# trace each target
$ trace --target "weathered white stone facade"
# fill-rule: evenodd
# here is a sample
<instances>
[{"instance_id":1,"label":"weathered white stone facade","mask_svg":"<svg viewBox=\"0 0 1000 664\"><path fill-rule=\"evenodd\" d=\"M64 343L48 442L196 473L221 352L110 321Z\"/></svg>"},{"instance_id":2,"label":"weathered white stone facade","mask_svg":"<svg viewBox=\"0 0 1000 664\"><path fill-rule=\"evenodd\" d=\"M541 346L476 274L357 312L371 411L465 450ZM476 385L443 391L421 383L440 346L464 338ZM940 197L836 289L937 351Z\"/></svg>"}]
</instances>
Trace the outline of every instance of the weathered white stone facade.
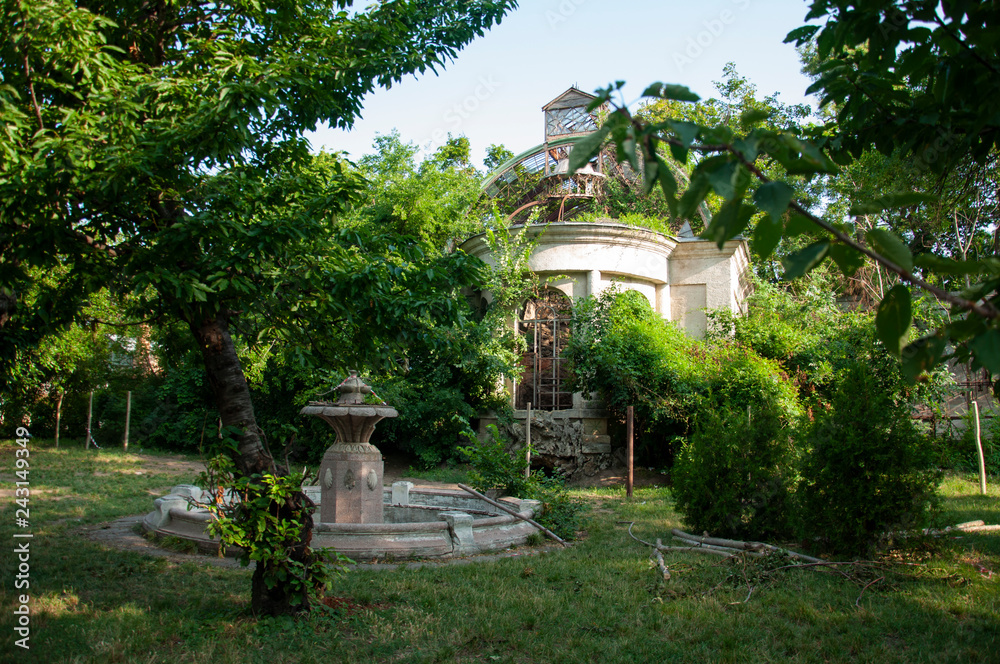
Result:
<instances>
[{"instance_id":1,"label":"weathered white stone facade","mask_svg":"<svg viewBox=\"0 0 1000 664\"><path fill-rule=\"evenodd\" d=\"M529 226L526 232L528 238L539 242L529 261L530 270L541 277L557 277L550 285L573 299L598 294L615 284L622 290L634 290L645 296L654 310L667 320L676 322L693 337L700 338L707 332L705 311L723 308L744 313L749 289L749 257L747 243L742 239L730 240L720 251L715 243L694 237L688 233L673 237L645 229L627 226L609 220L605 222L554 222L544 226ZM492 265L493 260L483 236L478 234L462 244L460 248Z\"/></svg>"}]
</instances>

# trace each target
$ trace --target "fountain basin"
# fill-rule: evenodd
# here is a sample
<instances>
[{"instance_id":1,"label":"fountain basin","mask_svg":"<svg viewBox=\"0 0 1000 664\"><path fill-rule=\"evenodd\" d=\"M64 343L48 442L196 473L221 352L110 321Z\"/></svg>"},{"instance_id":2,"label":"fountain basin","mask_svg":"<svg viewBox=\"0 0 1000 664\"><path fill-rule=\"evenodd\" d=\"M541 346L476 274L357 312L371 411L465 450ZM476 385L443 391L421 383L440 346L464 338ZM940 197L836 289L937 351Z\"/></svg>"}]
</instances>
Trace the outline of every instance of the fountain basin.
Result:
<instances>
[{"instance_id":1,"label":"fountain basin","mask_svg":"<svg viewBox=\"0 0 1000 664\"><path fill-rule=\"evenodd\" d=\"M357 561L379 559L444 558L496 551L524 544L530 536L538 531L534 526L462 491L445 489L414 488L410 482L397 482L391 487L383 487L383 523L315 523L312 544L314 548L332 548ZM173 488L170 494L154 501L155 509L144 517L143 530L164 537L172 537L194 543L201 552L218 553L219 543L208 536L204 529L213 517L207 510L192 506L192 501L203 502L212 497L195 485L181 485ZM538 501L502 497L500 501L526 518L534 518L542 506ZM302 489L316 504L320 502L321 490L320 486L307 486ZM240 555L240 549L229 548L226 555Z\"/></svg>"}]
</instances>

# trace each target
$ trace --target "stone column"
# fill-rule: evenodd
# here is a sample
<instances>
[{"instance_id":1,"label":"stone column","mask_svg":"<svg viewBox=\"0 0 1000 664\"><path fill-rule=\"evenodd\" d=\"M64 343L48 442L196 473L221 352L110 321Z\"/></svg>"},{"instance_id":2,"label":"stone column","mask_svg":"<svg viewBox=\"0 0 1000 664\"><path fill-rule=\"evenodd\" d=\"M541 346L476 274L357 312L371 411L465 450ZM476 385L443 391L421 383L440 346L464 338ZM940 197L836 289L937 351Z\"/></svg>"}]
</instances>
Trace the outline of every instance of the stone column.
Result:
<instances>
[{"instance_id":1,"label":"stone column","mask_svg":"<svg viewBox=\"0 0 1000 664\"><path fill-rule=\"evenodd\" d=\"M601 288L601 272L598 270L593 270L588 272L587 277L587 295L595 297L600 294Z\"/></svg>"},{"instance_id":2,"label":"stone column","mask_svg":"<svg viewBox=\"0 0 1000 664\"><path fill-rule=\"evenodd\" d=\"M384 465L380 451L369 443L338 443L328 448L322 460L319 471L321 487L320 521L331 523L383 523L383 497L382 485Z\"/></svg>"}]
</instances>

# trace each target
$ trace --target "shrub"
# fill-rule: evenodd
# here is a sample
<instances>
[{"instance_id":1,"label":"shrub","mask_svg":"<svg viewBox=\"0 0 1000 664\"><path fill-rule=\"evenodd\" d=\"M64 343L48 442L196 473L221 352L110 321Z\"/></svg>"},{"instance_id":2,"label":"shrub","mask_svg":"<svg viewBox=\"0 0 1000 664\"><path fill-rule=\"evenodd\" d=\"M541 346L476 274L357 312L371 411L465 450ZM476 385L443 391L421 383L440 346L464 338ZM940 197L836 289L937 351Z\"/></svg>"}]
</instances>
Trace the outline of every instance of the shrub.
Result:
<instances>
[{"instance_id":1,"label":"shrub","mask_svg":"<svg viewBox=\"0 0 1000 664\"><path fill-rule=\"evenodd\" d=\"M426 380L409 376L400 376L394 380L385 382L386 387L379 389L379 394L398 410L399 418L382 422L376 432L380 440L393 443L400 449L414 454L421 469L425 470L436 467L443 462L458 461L456 450L462 435L471 433L470 419L478 413L459 387L435 384L434 379Z\"/></svg>"},{"instance_id":2,"label":"shrub","mask_svg":"<svg viewBox=\"0 0 1000 664\"><path fill-rule=\"evenodd\" d=\"M529 479L524 476L527 463L526 448L519 451L507 452L508 443L500 433L496 425L491 424L487 428L489 439L481 442L470 435L473 440L471 445L459 448L459 452L464 456L470 465L469 482L472 487L481 492L498 491L504 495L519 497L527 497Z\"/></svg>"},{"instance_id":3,"label":"shrub","mask_svg":"<svg viewBox=\"0 0 1000 664\"><path fill-rule=\"evenodd\" d=\"M969 409L963 417L961 426L952 425L951 430L940 439L935 441L936 463L942 467L954 469L958 471L979 474L979 459L975 441L975 427L973 410ZM986 410L980 412L980 439L983 449L987 475L1000 475L1000 414Z\"/></svg>"},{"instance_id":4,"label":"shrub","mask_svg":"<svg viewBox=\"0 0 1000 664\"><path fill-rule=\"evenodd\" d=\"M940 475L933 467L934 457L930 439L919 432L911 417L908 403L894 400L871 365L859 362L850 367L840 380L829 410L818 417L810 427L806 441L808 448L802 468L799 490L802 528L806 536L822 538L834 551L858 554L868 552L877 546L882 535L900 529L918 528L925 525L936 502L935 491Z\"/></svg>"},{"instance_id":5,"label":"shrub","mask_svg":"<svg viewBox=\"0 0 1000 664\"><path fill-rule=\"evenodd\" d=\"M761 414L748 419L746 411L736 412L724 410L704 412L690 439L681 449L672 471L673 489L677 510L683 515L685 523L696 531L707 531L714 535L738 538L759 538L788 535L792 507L790 490L794 487L795 454L787 426L772 414Z\"/></svg>"},{"instance_id":6,"label":"shrub","mask_svg":"<svg viewBox=\"0 0 1000 664\"><path fill-rule=\"evenodd\" d=\"M470 464L469 481L472 487L482 492L497 490L502 494L520 498L537 500L542 503L542 512L535 520L564 539L572 539L580 528L585 508L583 503L569 495L562 475L545 476L540 470L532 471L526 478L527 458L525 449L508 451L509 443L501 434L495 425L488 425L489 441L479 441L474 438L471 445L459 448Z\"/></svg>"},{"instance_id":7,"label":"shrub","mask_svg":"<svg viewBox=\"0 0 1000 664\"><path fill-rule=\"evenodd\" d=\"M312 515L317 507L301 491L304 475L296 473L281 475L272 472L243 477L236 473L232 458L236 451L236 442L227 437L219 445L221 453L210 459L200 481L212 495L220 497L229 491L239 499L228 502L211 501L201 506L209 510L214 518L207 525L207 534L220 539L220 553L224 553L226 547L240 547L243 551L239 561L242 566L256 563L252 581L253 606L264 606L267 613L296 613L307 609L329 589L346 564L353 562L338 552L328 549L314 549L309 546L313 524Z\"/></svg>"},{"instance_id":8,"label":"shrub","mask_svg":"<svg viewBox=\"0 0 1000 664\"><path fill-rule=\"evenodd\" d=\"M563 539L573 539L582 527L586 506L583 502L571 496L566 489L564 478L558 474L547 476L538 471L533 471L529 480L525 497L540 501L542 505L542 512L534 519Z\"/></svg>"}]
</instances>

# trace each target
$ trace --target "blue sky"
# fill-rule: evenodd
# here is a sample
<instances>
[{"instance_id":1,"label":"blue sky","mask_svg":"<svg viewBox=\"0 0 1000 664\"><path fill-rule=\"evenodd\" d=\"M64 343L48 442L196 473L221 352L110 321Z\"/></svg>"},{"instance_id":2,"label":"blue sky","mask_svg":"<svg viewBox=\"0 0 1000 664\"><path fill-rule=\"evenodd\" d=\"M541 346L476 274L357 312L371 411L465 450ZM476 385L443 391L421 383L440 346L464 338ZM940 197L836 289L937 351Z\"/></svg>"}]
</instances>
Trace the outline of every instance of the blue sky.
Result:
<instances>
[{"instance_id":1,"label":"blue sky","mask_svg":"<svg viewBox=\"0 0 1000 664\"><path fill-rule=\"evenodd\" d=\"M713 81L721 79L724 64L735 61L738 72L757 85L760 96L778 92L784 103L814 102L803 95L810 82L802 75L795 48L782 42L787 32L803 24L808 7L804 0L707 0L683 2L664 0L524 0L501 24L465 48L437 77L432 73L408 78L389 90L379 90L365 98L363 118L348 132L324 128L309 136L315 150L347 151L353 159L370 152L374 137L397 128L403 139L432 152L449 134L469 136L474 164L480 165L488 144L501 142L516 153L543 142L542 106L574 84L588 93L615 80L626 80L625 98L631 105L650 82L661 81L686 85L704 98L715 95Z\"/></svg>"}]
</instances>

